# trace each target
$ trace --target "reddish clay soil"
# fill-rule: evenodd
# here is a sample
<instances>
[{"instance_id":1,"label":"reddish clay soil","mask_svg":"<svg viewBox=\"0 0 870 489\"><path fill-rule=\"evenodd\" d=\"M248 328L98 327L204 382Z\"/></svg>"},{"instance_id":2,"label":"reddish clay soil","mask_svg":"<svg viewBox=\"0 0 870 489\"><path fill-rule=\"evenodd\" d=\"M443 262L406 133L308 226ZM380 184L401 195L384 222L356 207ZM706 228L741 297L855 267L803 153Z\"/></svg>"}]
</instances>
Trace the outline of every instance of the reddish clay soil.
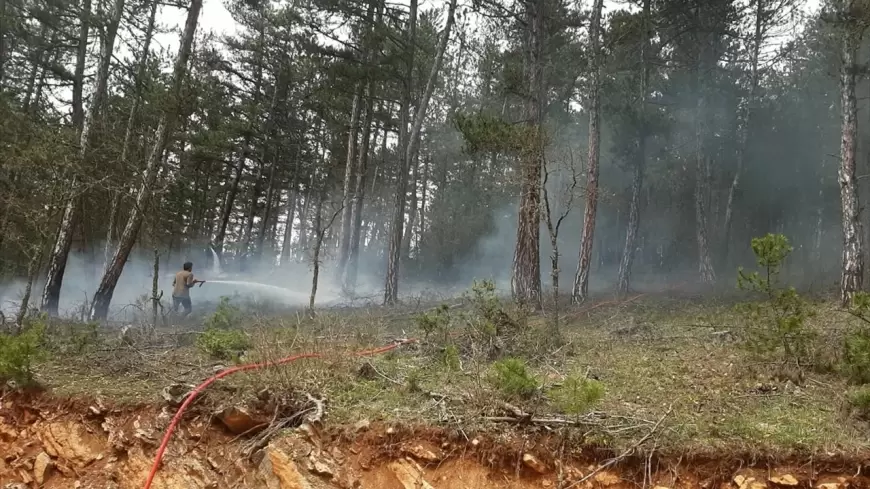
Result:
<instances>
[{"instance_id":1,"label":"reddish clay soil","mask_svg":"<svg viewBox=\"0 0 870 489\"><path fill-rule=\"evenodd\" d=\"M361 422L354 426L325 427L315 423L278 431L266 439L262 427L257 435L232 433L235 427L216 420L222 417L194 410L185 419L170 445L152 489L258 488L285 489L364 488L369 489L525 489L529 488L594 489L778 489L795 487L821 489L860 489L870 487L870 480L862 475L863 460L818 460L750 461L728 456L720 459L662 458L638 454L608 465L613 453L567 449L556 435L536 434L467 435L460 430ZM66 401L38 395L6 395L0 399L0 489L46 488L51 489L142 489L157 448L175 409L167 406L112 407L100 402ZM231 418L250 421L258 415L242 411Z\"/></svg>"}]
</instances>

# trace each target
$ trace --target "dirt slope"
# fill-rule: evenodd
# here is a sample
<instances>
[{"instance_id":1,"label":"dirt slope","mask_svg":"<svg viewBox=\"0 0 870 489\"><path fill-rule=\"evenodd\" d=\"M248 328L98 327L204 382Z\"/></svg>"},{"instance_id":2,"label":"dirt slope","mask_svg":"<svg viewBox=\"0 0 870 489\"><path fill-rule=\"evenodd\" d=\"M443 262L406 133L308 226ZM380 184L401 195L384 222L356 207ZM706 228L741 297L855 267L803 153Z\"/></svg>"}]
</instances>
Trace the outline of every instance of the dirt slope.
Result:
<instances>
[{"instance_id":1,"label":"dirt slope","mask_svg":"<svg viewBox=\"0 0 870 489\"><path fill-rule=\"evenodd\" d=\"M551 438L476 438L432 428L411 428L361 422L355 426L326 429L310 424L278 433L260 448L251 437L232 435L208 413L191 413L173 439L153 489L257 488L290 489L364 488L371 489L469 489L584 488L634 489L638 487L724 489L786 489L792 487L812 487L818 489L846 489L870 487L859 462L837 464L807 460L771 466L722 460L697 462L683 460L627 459L603 469L608 457L575 458L562 464L552 454L558 447ZM97 489L141 489L152 463L156 448L174 410L164 407L111 408L100 403L61 402L43 397L6 396L0 403L0 488Z\"/></svg>"}]
</instances>

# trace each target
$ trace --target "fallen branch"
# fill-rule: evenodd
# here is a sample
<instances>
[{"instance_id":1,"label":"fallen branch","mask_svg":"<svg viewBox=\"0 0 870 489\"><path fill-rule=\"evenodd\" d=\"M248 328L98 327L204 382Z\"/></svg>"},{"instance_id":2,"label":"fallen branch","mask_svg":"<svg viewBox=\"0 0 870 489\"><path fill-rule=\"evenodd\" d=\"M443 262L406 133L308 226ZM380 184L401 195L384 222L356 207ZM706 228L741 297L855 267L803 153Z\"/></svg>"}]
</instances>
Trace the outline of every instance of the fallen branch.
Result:
<instances>
[{"instance_id":1,"label":"fallen branch","mask_svg":"<svg viewBox=\"0 0 870 489\"><path fill-rule=\"evenodd\" d=\"M313 405L282 419L278 420L278 415L280 411L280 405L276 406L275 412L271 421L266 424L266 428L262 429L263 425L259 425L250 431L257 429L262 430L248 443L242 447L242 454L246 457L250 457L259 450L265 447L274 436L278 434L284 429L291 425L304 416L306 421L311 422L318 422L322 419L324 412L324 399L317 399L306 392L306 396ZM243 434L235 438L240 438Z\"/></svg>"},{"instance_id":2,"label":"fallen branch","mask_svg":"<svg viewBox=\"0 0 870 489\"><path fill-rule=\"evenodd\" d=\"M376 374L383 379L393 384L400 386L404 385L404 384L396 380L389 377L380 371L369 361L365 362L372 370Z\"/></svg>"},{"instance_id":3,"label":"fallen branch","mask_svg":"<svg viewBox=\"0 0 870 489\"><path fill-rule=\"evenodd\" d=\"M572 426L589 425L590 423L579 420L573 420L562 418L519 418L507 416L494 416L482 418L486 421L505 423L546 425L559 425Z\"/></svg>"},{"instance_id":4,"label":"fallen branch","mask_svg":"<svg viewBox=\"0 0 870 489\"><path fill-rule=\"evenodd\" d=\"M625 450L618 456L609 460L579 480L566 487L565 489L571 489L580 485L593 477L603 470L615 464L629 456L633 451L639 447L655 434L665 419L671 414L673 405L670 405L668 410L657 422L650 431L630 447Z\"/></svg>"},{"instance_id":5,"label":"fallen branch","mask_svg":"<svg viewBox=\"0 0 870 489\"><path fill-rule=\"evenodd\" d=\"M318 399L307 393L306 394L309 401L314 404L314 407L305 411L314 411L306 416L307 421L312 422L320 422L323 416L324 412L324 399Z\"/></svg>"}]
</instances>

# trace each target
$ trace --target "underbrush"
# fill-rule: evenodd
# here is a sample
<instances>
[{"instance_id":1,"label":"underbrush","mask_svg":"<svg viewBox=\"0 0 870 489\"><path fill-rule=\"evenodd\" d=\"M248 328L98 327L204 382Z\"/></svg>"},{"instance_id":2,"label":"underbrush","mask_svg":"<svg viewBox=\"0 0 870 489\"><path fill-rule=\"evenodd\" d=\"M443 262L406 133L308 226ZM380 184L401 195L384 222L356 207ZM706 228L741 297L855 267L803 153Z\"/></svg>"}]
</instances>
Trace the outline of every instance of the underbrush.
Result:
<instances>
[{"instance_id":1,"label":"underbrush","mask_svg":"<svg viewBox=\"0 0 870 489\"><path fill-rule=\"evenodd\" d=\"M555 419L558 433L589 443L627 448L652 431L658 447L683 451L721 449L755 452L849 450L864 447L869 417L870 331L864 323L870 303L858 295L852 315L828 304L809 301L779 281L775 265L788 257L788 241L765 237L753 244L759 256L756 272L740 271L741 283L756 295L754 302L738 305L654 297L592 303L566 308L560 319L562 338L550 338L549 318L500 298L491 282L478 282L458 301L407 309L362 308L351 310L324 310L315 317L250 315L237 300L223 299L214 312L192 327L107 334L102 328L93 337L88 326L51 326L40 341L47 357L32 356L29 371L40 381L64 395L99 394L133 402L159 400L159 394L168 384L193 385L214 374L216 363L273 361L296 353L318 352L322 357L229 377L207 390L203 402L231 403L263 391L304 393L326 401L329 422L353 424L367 419L447 424L463 430L538 429ZM361 358L354 353L410 337L420 340L383 355Z\"/></svg>"},{"instance_id":2,"label":"underbrush","mask_svg":"<svg viewBox=\"0 0 870 489\"><path fill-rule=\"evenodd\" d=\"M11 381L22 388L33 384L33 366L44 358L43 346L45 337L45 325L40 321L29 320L23 326L20 332L16 334L0 334L0 382L5 384Z\"/></svg>"},{"instance_id":3,"label":"underbrush","mask_svg":"<svg viewBox=\"0 0 870 489\"><path fill-rule=\"evenodd\" d=\"M205 330L198 337L196 341L197 348L211 358L217 360L230 360L237 361L251 346L251 342L246 333L240 329L242 318L240 308L230 303L230 299L223 296L214 313L207 317L204 322Z\"/></svg>"}]
</instances>

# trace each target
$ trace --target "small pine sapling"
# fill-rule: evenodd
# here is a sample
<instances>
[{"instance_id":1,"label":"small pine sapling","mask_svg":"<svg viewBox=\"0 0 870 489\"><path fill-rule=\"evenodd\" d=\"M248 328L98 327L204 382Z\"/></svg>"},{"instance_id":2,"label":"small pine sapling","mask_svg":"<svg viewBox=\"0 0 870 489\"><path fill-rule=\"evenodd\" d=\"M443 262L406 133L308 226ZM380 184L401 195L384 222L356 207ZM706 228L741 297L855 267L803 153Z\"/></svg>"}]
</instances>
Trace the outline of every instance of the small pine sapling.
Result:
<instances>
[{"instance_id":1,"label":"small pine sapling","mask_svg":"<svg viewBox=\"0 0 870 489\"><path fill-rule=\"evenodd\" d=\"M760 271L747 272L741 267L738 271L738 285L740 289L760 293L765 299L761 301L741 304L739 308L746 318L748 325L746 329L745 346L756 353L766 356L778 357L783 363L796 366L800 372L808 362L815 334L805 326L806 320L815 314L808 304L792 287L781 286L779 279L782 265L793 249L783 234L767 234L766 236L753 238L751 244Z\"/></svg>"}]
</instances>

